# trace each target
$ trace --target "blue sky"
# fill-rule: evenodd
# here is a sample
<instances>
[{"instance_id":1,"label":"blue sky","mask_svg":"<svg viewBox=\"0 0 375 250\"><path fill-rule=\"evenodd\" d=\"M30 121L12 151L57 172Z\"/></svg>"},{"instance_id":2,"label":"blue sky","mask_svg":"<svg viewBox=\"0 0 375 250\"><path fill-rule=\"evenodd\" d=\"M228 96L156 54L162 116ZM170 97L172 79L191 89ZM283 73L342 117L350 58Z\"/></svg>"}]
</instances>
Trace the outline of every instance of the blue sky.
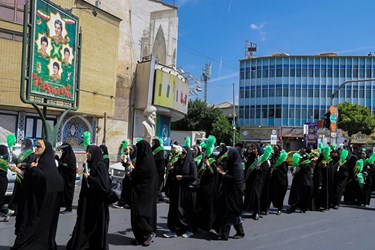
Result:
<instances>
[{"instance_id":1,"label":"blue sky","mask_svg":"<svg viewBox=\"0 0 375 250\"><path fill-rule=\"evenodd\" d=\"M235 83L235 99L238 104L239 60L245 58L245 41L251 41L257 45L257 51L255 56L269 56L275 53L287 53L291 55L312 55L325 52L335 52L339 55L366 55L370 52L375 55L375 0L257 0L165 0L166 3L175 4L178 8L179 26L177 64L200 80L200 72L206 63L212 63L211 78L208 82L207 99L208 104L215 104L227 101L232 102L233 98L232 83ZM203 90L198 97L203 99Z\"/></svg>"}]
</instances>

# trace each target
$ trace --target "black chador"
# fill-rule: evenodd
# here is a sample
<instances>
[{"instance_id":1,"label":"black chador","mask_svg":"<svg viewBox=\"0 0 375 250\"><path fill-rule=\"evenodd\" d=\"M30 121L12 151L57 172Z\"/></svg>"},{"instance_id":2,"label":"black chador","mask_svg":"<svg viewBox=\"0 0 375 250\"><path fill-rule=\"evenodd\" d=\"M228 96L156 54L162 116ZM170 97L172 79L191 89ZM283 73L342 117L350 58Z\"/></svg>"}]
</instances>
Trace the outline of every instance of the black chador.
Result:
<instances>
[{"instance_id":1,"label":"black chador","mask_svg":"<svg viewBox=\"0 0 375 250\"><path fill-rule=\"evenodd\" d=\"M294 175L292 182L288 203L291 206L288 211L290 212L294 212L296 208L300 208L301 212L305 212L309 208L311 201L313 186L313 182L311 174L311 162L308 158L307 154L302 157L302 162L294 167L293 175Z\"/></svg>"},{"instance_id":2,"label":"black chador","mask_svg":"<svg viewBox=\"0 0 375 250\"><path fill-rule=\"evenodd\" d=\"M280 152L279 147L275 146L274 149L274 156L273 160L271 164L271 175L269 192L270 194L270 198L269 203L273 202L272 203L275 208L277 208L277 214L280 214L282 210L284 198L286 194L288 186L288 166L286 162L287 154L286 152Z\"/></svg>"},{"instance_id":3,"label":"black chador","mask_svg":"<svg viewBox=\"0 0 375 250\"><path fill-rule=\"evenodd\" d=\"M66 143L63 143L60 147L62 154L59 160L58 170L62 177L64 181L64 188L63 205L66 209L63 213L72 211L72 205L74 194L75 185L76 169L76 158L73 150L70 144Z\"/></svg>"},{"instance_id":4,"label":"black chador","mask_svg":"<svg viewBox=\"0 0 375 250\"><path fill-rule=\"evenodd\" d=\"M22 219L20 223L15 243L12 249L57 249L55 238L59 215L59 211L62 199L63 185L63 181L57 170L52 148L51 144L48 141L40 140L37 143L36 158L36 162L32 163L29 169L24 172L24 179L23 183L25 192L25 196L24 207L22 211Z\"/></svg>"},{"instance_id":5,"label":"black chador","mask_svg":"<svg viewBox=\"0 0 375 250\"><path fill-rule=\"evenodd\" d=\"M17 174L13 192L11 199L8 204L8 208L15 208L17 212L16 214L15 233L17 236L20 223L22 220L25 199L24 180L24 175L26 171L30 169L30 164L35 160L35 156L31 139L24 139L21 144L22 146L21 153L17 160L17 165L21 171Z\"/></svg>"},{"instance_id":6,"label":"black chador","mask_svg":"<svg viewBox=\"0 0 375 250\"><path fill-rule=\"evenodd\" d=\"M90 145L87 150L87 161L89 173L89 176L82 179L81 189L79 197L77 212L77 219L72 236L67 245L67 249L106 249L107 245L107 236L109 220L109 213L107 199L110 189L110 183L109 176L105 162L103 158L101 150L98 146Z\"/></svg>"},{"instance_id":7,"label":"black chador","mask_svg":"<svg viewBox=\"0 0 375 250\"><path fill-rule=\"evenodd\" d=\"M196 198L196 194L190 187L197 177L197 171L195 163L193 159L191 150L187 147L184 147L180 159L171 170L170 175L170 181L169 207L167 225L173 235L177 234L178 235L187 234L188 238L191 234L193 225L193 215ZM170 235L166 233L165 237L170 237Z\"/></svg>"},{"instance_id":8,"label":"black chador","mask_svg":"<svg viewBox=\"0 0 375 250\"><path fill-rule=\"evenodd\" d=\"M226 171L218 167L219 176L222 180L221 179L222 183L220 191L218 207L218 214L217 218L219 226L219 234L217 239L222 240L228 240L231 226L233 225L236 231L234 238L237 239L244 237L245 235L243 228L241 217L243 201L242 197L243 195L243 177L242 160L240 155L238 151L234 149L228 150L228 158L226 167L227 167Z\"/></svg>"},{"instance_id":9,"label":"black chador","mask_svg":"<svg viewBox=\"0 0 375 250\"><path fill-rule=\"evenodd\" d=\"M259 214L261 207L260 201L264 184L269 166L269 158L271 154L272 150L271 146L267 147L263 155L258 156L258 150L254 145L252 148L252 153L249 157L245 169L245 196L244 200L243 211L253 211L252 217L255 219L259 219Z\"/></svg>"},{"instance_id":10,"label":"black chador","mask_svg":"<svg viewBox=\"0 0 375 250\"><path fill-rule=\"evenodd\" d=\"M195 226L199 228L204 230L209 231L214 225L216 214L216 210L218 191L219 185L218 174L216 170L216 158L211 154L208 158L206 155L202 161L203 162L198 172L199 188L197 188L197 203L195 215Z\"/></svg>"},{"instance_id":11,"label":"black chador","mask_svg":"<svg viewBox=\"0 0 375 250\"><path fill-rule=\"evenodd\" d=\"M331 200L330 198L332 193L333 181L333 169L332 171L333 165L332 159L330 155L331 148L328 146L324 147L323 152L320 156L318 160L314 169L313 177L314 187L314 191L313 195L316 211L321 209L326 210L330 208Z\"/></svg>"},{"instance_id":12,"label":"black chador","mask_svg":"<svg viewBox=\"0 0 375 250\"><path fill-rule=\"evenodd\" d=\"M344 149L340 152L340 157L333 157L334 164L333 168L334 174L334 184L333 195L332 204L334 209L337 209L339 206L345 186L346 183L349 175L348 164L347 165L348 150Z\"/></svg>"},{"instance_id":13,"label":"black chador","mask_svg":"<svg viewBox=\"0 0 375 250\"><path fill-rule=\"evenodd\" d=\"M157 194L157 198L156 196L157 201L162 201L164 200L163 196L161 192L163 185L164 181L165 167L165 163L164 148L161 144L158 138L154 138L152 141L152 152L154 159L156 167L157 181L156 180Z\"/></svg>"},{"instance_id":14,"label":"black chador","mask_svg":"<svg viewBox=\"0 0 375 250\"><path fill-rule=\"evenodd\" d=\"M131 174L131 226L137 243L145 245L149 245L155 236L156 230L157 211L156 202L158 175L150 145L146 140L141 140L136 144L137 152L136 160L137 158L136 166Z\"/></svg>"}]
</instances>

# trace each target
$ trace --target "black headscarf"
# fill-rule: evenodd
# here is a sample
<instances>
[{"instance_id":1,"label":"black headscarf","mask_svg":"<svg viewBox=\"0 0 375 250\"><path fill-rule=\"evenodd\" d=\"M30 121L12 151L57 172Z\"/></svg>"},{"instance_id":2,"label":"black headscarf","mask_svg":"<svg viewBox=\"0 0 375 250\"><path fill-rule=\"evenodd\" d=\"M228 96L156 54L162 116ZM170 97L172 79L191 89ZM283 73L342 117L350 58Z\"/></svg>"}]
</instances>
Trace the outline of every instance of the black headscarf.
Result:
<instances>
[{"instance_id":1,"label":"black headscarf","mask_svg":"<svg viewBox=\"0 0 375 250\"><path fill-rule=\"evenodd\" d=\"M161 144L160 145L160 140L158 138L154 138L153 140L152 138L152 141L154 145L152 147L152 151L159 147Z\"/></svg>"},{"instance_id":2,"label":"black headscarf","mask_svg":"<svg viewBox=\"0 0 375 250\"><path fill-rule=\"evenodd\" d=\"M108 173L106 164L103 158L101 148L95 145L89 145L87 149L87 151L91 153L91 157L90 161L87 161L89 170L90 170L89 184L94 186L94 188L98 190L102 195L106 195L109 193L110 189L109 173Z\"/></svg>"},{"instance_id":3,"label":"black headscarf","mask_svg":"<svg viewBox=\"0 0 375 250\"><path fill-rule=\"evenodd\" d=\"M140 140L136 145L137 150L136 154L137 162L136 160L136 165L137 171L141 171L138 173L144 173L155 170L155 165L153 156L152 151L150 145L147 141L143 140Z\"/></svg>"},{"instance_id":4,"label":"black headscarf","mask_svg":"<svg viewBox=\"0 0 375 250\"><path fill-rule=\"evenodd\" d=\"M40 140L39 142L44 144L45 148L42 154L38 160L37 159L38 164L37 167L42 173L44 177L45 181L45 188L46 188L45 192L47 193L58 192L62 192L64 188L63 180L57 169L53 151L52 146L48 141L44 140Z\"/></svg>"},{"instance_id":5,"label":"black headscarf","mask_svg":"<svg viewBox=\"0 0 375 250\"><path fill-rule=\"evenodd\" d=\"M177 167L178 169L178 173L184 175L188 175L190 172L190 165L192 162L195 166L194 158L193 160L192 152L189 147L185 146L183 146L183 151L186 151L186 156L183 160L181 157L181 164Z\"/></svg>"},{"instance_id":6,"label":"black headscarf","mask_svg":"<svg viewBox=\"0 0 375 250\"><path fill-rule=\"evenodd\" d=\"M31 139L27 139L29 138L22 140L22 144L24 144L24 147L22 147L21 152L24 152L30 149L33 150L33 145Z\"/></svg>"},{"instance_id":7,"label":"black headscarf","mask_svg":"<svg viewBox=\"0 0 375 250\"><path fill-rule=\"evenodd\" d=\"M228 150L227 146L223 143L221 143L219 147L220 149L220 151L217 157L217 159L219 158L228 151Z\"/></svg>"},{"instance_id":8,"label":"black headscarf","mask_svg":"<svg viewBox=\"0 0 375 250\"><path fill-rule=\"evenodd\" d=\"M63 150L60 160L64 163L66 163L71 166L75 166L76 164L76 158L73 150L70 144L65 142L59 148Z\"/></svg>"},{"instance_id":9,"label":"black headscarf","mask_svg":"<svg viewBox=\"0 0 375 250\"><path fill-rule=\"evenodd\" d=\"M102 145L99 146L102 151L103 159L104 157L104 162L106 163L107 169L109 169L109 165L110 163L108 150L107 146L106 146L102 144Z\"/></svg>"},{"instance_id":10,"label":"black headscarf","mask_svg":"<svg viewBox=\"0 0 375 250\"><path fill-rule=\"evenodd\" d=\"M8 160L9 156L8 150L6 146L4 145L0 145L0 157L5 160Z\"/></svg>"},{"instance_id":11,"label":"black headscarf","mask_svg":"<svg viewBox=\"0 0 375 250\"><path fill-rule=\"evenodd\" d=\"M242 190L243 186L243 174L242 163L242 159L238 151L234 149L229 149L231 150L228 150L227 172L228 175L232 176L233 180L238 188L241 190Z\"/></svg>"}]
</instances>

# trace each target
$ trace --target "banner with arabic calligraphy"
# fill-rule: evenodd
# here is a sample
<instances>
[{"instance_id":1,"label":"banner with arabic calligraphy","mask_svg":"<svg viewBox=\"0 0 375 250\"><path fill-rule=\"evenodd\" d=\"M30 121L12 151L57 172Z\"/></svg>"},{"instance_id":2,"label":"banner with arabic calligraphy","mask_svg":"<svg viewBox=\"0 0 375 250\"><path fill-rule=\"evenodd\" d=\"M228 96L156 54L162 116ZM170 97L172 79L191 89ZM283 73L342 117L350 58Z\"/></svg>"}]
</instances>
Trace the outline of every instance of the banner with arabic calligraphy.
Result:
<instances>
[{"instance_id":1,"label":"banner with arabic calligraphy","mask_svg":"<svg viewBox=\"0 0 375 250\"><path fill-rule=\"evenodd\" d=\"M75 97L76 77L77 67L76 58L78 31L78 18L50 3L42 0L36 0L35 5L33 9L35 18L34 21L34 29L32 46L32 78L31 93L44 98L53 99L57 99L66 102L74 102Z\"/></svg>"}]
</instances>

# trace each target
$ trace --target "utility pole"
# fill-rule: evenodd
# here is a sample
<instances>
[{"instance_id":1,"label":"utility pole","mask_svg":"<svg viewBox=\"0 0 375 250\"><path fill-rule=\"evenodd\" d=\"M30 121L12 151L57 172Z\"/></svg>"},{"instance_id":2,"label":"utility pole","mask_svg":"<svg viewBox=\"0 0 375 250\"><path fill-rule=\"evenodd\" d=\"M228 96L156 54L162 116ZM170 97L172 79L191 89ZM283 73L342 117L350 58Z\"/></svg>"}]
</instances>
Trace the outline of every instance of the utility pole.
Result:
<instances>
[{"instance_id":1,"label":"utility pole","mask_svg":"<svg viewBox=\"0 0 375 250\"><path fill-rule=\"evenodd\" d=\"M235 122L236 117L235 100L235 85L233 81L233 115L232 120L233 136L233 148L235 147L235 143L236 127L236 120Z\"/></svg>"},{"instance_id":2,"label":"utility pole","mask_svg":"<svg viewBox=\"0 0 375 250\"><path fill-rule=\"evenodd\" d=\"M208 80L210 79L211 73L211 63L206 63L205 66L205 68L201 70L201 81L205 82L204 83L204 100L207 104L207 96Z\"/></svg>"}]
</instances>

